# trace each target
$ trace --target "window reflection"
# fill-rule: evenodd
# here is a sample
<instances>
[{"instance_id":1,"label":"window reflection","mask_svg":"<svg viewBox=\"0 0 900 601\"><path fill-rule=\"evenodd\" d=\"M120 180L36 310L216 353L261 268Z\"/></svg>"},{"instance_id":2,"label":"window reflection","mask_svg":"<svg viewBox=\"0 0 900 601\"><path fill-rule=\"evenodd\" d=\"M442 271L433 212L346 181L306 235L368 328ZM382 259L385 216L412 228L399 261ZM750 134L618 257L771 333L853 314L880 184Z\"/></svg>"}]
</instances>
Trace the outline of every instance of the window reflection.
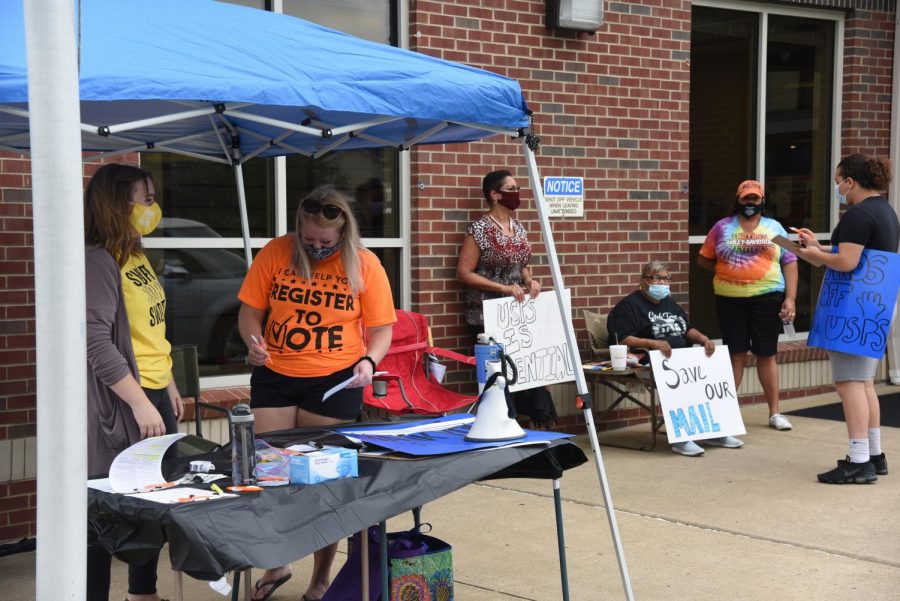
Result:
<instances>
[{"instance_id":1,"label":"window reflection","mask_svg":"<svg viewBox=\"0 0 900 601\"><path fill-rule=\"evenodd\" d=\"M246 350L237 328L237 317L240 303L236 297L248 269L241 249L216 249L181 248L177 249L147 249L146 253L164 287L166 295L166 336L173 345L197 344L201 375L218 375L245 371ZM206 231L214 236L214 232L201 223L176 218L179 223L171 229L189 229L196 232Z\"/></svg>"},{"instance_id":2,"label":"window reflection","mask_svg":"<svg viewBox=\"0 0 900 601\"><path fill-rule=\"evenodd\" d=\"M282 13L300 18L368 40L387 44L391 43L389 4L387 0L376 1L372 0L284 0Z\"/></svg>"}]
</instances>

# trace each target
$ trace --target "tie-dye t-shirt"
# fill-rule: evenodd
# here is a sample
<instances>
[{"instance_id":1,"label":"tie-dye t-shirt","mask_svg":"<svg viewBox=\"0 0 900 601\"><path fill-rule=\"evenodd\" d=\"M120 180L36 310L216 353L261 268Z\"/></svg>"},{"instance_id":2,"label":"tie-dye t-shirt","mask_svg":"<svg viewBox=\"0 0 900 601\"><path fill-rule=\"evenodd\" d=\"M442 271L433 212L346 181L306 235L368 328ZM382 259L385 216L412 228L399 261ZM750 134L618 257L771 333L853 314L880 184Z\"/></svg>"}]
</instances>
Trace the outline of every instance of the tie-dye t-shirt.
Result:
<instances>
[{"instance_id":1,"label":"tie-dye t-shirt","mask_svg":"<svg viewBox=\"0 0 900 601\"><path fill-rule=\"evenodd\" d=\"M763 216L753 232L744 232L736 215L719 220L710 230L700 251L702 257L715 260L714 291L718 296L745 298L775 292L784 292L785 286L781 265L797 261L796 256L771 242L771 238L777 235L787 236L786 232L778 221Z\"/></svg>"}]
</instances>

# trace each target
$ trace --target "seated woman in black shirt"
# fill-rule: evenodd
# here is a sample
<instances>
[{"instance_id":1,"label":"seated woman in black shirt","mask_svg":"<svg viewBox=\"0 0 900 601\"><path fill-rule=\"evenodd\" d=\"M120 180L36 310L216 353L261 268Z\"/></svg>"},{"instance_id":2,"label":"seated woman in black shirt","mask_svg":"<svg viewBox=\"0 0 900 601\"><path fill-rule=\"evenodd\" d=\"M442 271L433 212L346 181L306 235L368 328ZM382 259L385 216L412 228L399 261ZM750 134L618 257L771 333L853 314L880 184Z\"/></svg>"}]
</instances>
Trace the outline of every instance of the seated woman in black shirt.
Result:
<instances>
[{"instance_id":1,"label":"seated woman in black shirt","mask_svg":"<svg viewBox=\"0 0 900 601\"><path fill-rule=\"evenodd\" d=\"M667 265L659 261L651 261L643 266L639 289L622 299L609 313L607 325L609 335L608 344L624 344L630 347L640 347L651 350L658 350L668 357L673 349L686 347L692 344L700 344L705 348L707 356L712 355L716 346L711 340L689 324L686 314L668 292L671 278ZM672 451L687 456L701 456L705 450L692 441L671 444ZM735 437L728 436L703 440L706 445L738 449L744 443Z\"/></svg>"}]
</instances>

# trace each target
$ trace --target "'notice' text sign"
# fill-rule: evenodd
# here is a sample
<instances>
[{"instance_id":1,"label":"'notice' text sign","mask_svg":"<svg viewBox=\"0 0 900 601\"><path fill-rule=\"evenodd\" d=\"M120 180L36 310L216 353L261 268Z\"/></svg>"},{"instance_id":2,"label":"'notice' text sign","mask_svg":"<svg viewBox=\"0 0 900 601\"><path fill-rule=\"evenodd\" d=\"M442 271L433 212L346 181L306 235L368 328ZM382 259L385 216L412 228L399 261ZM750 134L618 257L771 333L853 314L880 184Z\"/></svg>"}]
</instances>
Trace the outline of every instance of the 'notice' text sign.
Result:
<instances>
[{"instance_id":1,"label":"'notice' text sign","mask_svg":"<svg viewBox=\"0 0 900 601\"><path fill-rule=\"evenodd\" d=\"M583 217L584 191L582 177L544 177L544 198L549 209L549 217Z\"/></svg>"}]
</instances>

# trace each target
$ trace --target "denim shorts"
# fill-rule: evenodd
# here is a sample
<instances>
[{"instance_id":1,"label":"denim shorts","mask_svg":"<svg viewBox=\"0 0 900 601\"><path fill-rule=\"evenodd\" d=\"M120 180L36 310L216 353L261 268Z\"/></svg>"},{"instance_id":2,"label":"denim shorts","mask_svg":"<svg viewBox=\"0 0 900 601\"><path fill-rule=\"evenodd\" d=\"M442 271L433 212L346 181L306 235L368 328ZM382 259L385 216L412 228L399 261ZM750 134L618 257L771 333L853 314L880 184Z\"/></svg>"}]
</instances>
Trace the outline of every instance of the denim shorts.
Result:
<instances>
[{"instance_id":1,"label":"denim shorts","mask_svg":"<svg viewBox=\"0 0 900 601\"><path fill-rule=\"evenodd\" d=\"M856 355L835 351L828 351L831 365L834 382L859 381L867 381L873 379L877 366L879 360L871 357Z\"/></svg>"}]
</instances>

